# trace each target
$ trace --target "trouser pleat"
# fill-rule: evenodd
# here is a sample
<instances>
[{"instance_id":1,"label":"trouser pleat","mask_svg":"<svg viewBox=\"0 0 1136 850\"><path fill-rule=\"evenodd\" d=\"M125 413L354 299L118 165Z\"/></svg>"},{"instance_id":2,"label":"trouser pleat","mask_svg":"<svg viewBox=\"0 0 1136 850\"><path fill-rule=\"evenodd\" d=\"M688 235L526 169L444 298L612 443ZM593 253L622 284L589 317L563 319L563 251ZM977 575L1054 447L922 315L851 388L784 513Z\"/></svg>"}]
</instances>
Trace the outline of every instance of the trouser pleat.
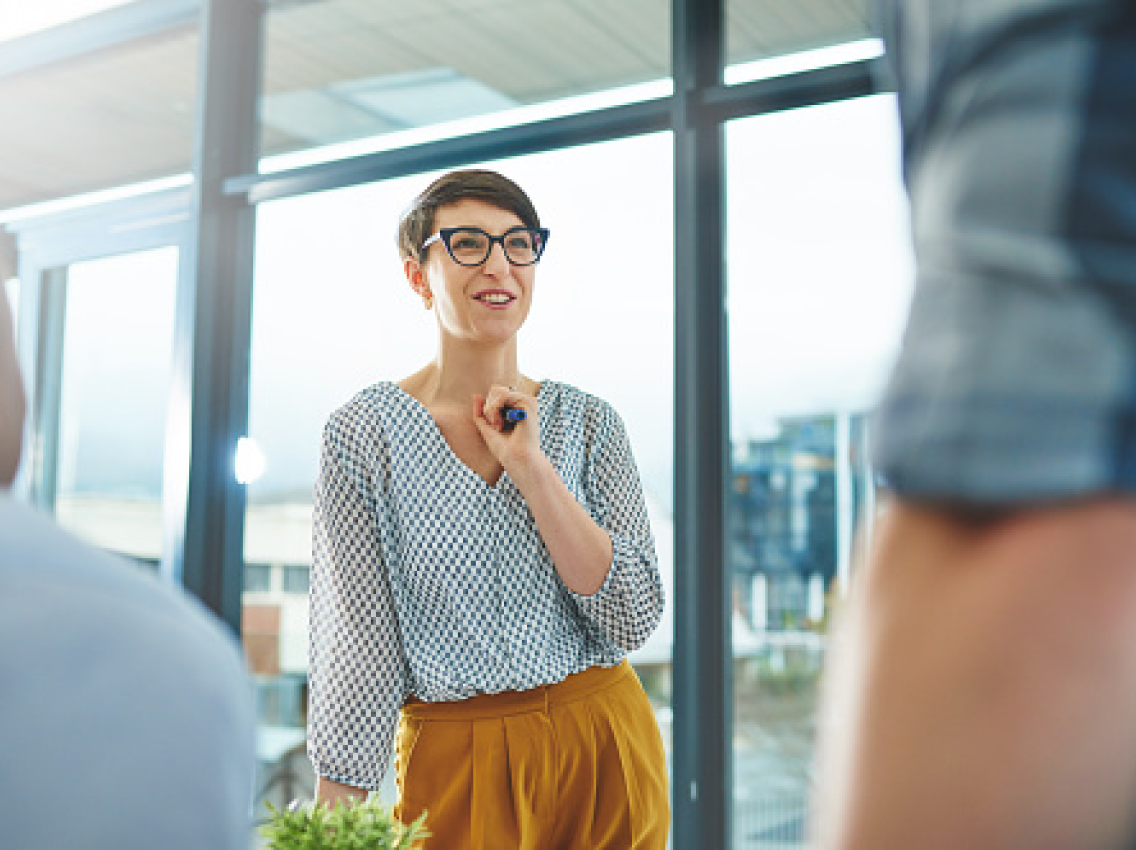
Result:
<instances>
[{"instance_id":1,"label":"trouser pleat","mask_svg":"<svg viewBox=\"0 0 1136 850\"><path fill-rule=\"evenodd\" d=\"M665 756L651 706L635 674L626 663L614 669L593 668L545 689L474 698L460 703L410 704L404 708L398 739L399 800L395 812L405 823L427 809L428 850L463 848L474 850L553 850L578 847L590 850L664 850L669 830L669 808Z\"/></svg>"}]
</instances>

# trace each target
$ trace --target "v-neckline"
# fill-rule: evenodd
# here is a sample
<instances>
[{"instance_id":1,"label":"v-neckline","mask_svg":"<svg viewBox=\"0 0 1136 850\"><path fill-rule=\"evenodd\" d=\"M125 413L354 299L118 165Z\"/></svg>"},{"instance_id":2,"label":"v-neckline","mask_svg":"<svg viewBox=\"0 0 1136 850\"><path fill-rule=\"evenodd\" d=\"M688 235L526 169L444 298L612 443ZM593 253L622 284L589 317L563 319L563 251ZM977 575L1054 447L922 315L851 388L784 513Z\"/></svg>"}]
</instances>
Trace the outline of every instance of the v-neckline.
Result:
<instances>
[{"instance_id":1,"label":"v-neckline","mask_svg":"<svg viewBox=\"0 0 1136 850\"><path fill-rule=\"evenodd\" d=\"M395 389L400 395L430 423L431 429L454 465L455 464L483 487L488 490L502 490L502 484L508 477L507 471L503 469L495 482L490 482L459 457L445 436L434 417L422 402L411 394L397 383L392 381L388 384ZM538 385L537 393L535 397L540 408L545 389L550 382L546 380L541 380ZM542 414L539 420L543 423L544 418Z\"/></svg>"}]
</instances>

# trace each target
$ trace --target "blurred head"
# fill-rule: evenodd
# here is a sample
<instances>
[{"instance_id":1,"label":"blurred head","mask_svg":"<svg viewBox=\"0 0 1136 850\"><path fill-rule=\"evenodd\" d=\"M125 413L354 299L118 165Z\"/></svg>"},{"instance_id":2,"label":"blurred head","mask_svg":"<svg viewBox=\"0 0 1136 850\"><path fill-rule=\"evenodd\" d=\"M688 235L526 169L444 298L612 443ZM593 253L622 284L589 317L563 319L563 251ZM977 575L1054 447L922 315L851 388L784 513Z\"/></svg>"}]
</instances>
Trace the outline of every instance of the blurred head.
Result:
<instances>
[{"instance_id":1,"label":"blurred head","mask_svg":"<svg viewBox=\"0 0 1136 850\"><path fill-rule=\"evenodd\" d=\"M25 410L25 395L16 354L11 309L0 282L0 487L8 488L14 480L20 458Z\"/></svg>"},{"instance_id":2,"label":"blurred head","mask_svg":"<svg viewBox=\"0 0 1136 850\"><path fill-rule=\"evenodd\" d=\"M398 244L401 257L421 263L423 256L423 244L436 230L436 216L438 208L469 200L478 201L514 214L525 227L540 228L539 217L531 201L521 188L503 175L489 170L470 169L451 172L435 180L415 199L400 220L398 231Z\"/></svg>"}]
</instances>

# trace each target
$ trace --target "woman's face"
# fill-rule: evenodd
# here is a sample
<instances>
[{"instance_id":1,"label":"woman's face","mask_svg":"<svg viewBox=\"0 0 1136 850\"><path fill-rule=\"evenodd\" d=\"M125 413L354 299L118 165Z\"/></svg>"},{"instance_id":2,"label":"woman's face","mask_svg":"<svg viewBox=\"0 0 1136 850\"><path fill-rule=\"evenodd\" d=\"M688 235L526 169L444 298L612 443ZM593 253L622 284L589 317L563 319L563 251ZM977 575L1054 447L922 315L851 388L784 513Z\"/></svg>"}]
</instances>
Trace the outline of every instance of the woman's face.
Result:
<instances>
[{"instance_id":1,"label":"woman's face","mask_svg":"<svg viewBox=\"0 0 1136 850\"><path fill-rule=\"evenodd\" d=\"M489 256L481 265L461 266L450 255L440 239L429 246L419 268L414 270L412 261L408 262L408 273L414 286L413 271L421 271L425 283L433 297L438 322L443 332L465 340L489 343L506 342L516 334L529 314L536 265L516 266L508 261L499 243L493 243ZM444 228L476 227L496 237L512 228L524 225L515 214L481 201L464 200L441 208L435 212L434 233Z\"/></svg>"}]
</instances>

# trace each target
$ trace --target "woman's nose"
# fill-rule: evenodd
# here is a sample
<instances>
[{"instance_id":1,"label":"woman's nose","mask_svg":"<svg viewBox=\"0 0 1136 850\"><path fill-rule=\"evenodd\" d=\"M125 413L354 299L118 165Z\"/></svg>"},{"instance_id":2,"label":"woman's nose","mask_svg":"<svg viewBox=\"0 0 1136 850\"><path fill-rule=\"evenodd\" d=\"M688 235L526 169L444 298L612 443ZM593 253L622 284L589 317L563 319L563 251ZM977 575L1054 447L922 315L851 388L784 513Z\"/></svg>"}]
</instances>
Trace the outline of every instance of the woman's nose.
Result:
<instances>
[{"instance_id":1,"label":"woman's nose","mask_svg":"<svg viewBox=\"0 0 1136 850\"><path fill-rule=\"evenodd\" d=\"M498 242L492 242L490 246L490 252L484 263L485 270L497 273L508 273L510 264L505 254L503 246Z\"/></svg>"}]
</instances>

